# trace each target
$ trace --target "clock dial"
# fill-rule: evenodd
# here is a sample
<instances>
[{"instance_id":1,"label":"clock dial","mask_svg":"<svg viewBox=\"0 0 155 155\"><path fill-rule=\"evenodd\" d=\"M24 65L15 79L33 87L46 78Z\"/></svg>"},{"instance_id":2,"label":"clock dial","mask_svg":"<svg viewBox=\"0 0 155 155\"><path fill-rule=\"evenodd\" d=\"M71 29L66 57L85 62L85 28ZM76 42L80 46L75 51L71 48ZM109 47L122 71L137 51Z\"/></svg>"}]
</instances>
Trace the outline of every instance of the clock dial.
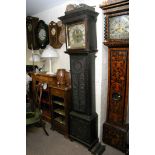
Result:
<instances>
[{"instance_id":1,"label":"clock dial","mask_svg":"<svg viewBox=\"0 0 155 155\"><path fill-rule=\"evenodd\" d=\"M120 15L122 16L117 16L109 18L109 25L110 23L109 29L110 34L109 32L109 38L112 39L128 39L129 37L129 16L127 15Z\"/></svg>"},{"instance_id":2,"label":"clock dial","mask_svg":"<svg viewBox=\"0 0 155 155\"><path fill-rule=\"evenodd\" d=\"M56 29L54 28L51 29L51 34L54 36L56 33Z\"/></svg>"},{"instance_id":3,"label":"clock dial","mask_svg":"<svg viewBox=\"0 0 155 155\"><path fill-rule=\"evenodd\" d=\"M70 25L67 27L68 31L68 47L70 50L70 48L74 49L79 48L85 48L85 24L83 23L79 23L81 24Z\"/></svg>"},{"instance_id":4,"label":"clock dial","mask_svg":"<svg viewBox=\"0 0 155 155\"><path fill-rule=\"evenodd\" d=\"M46 23L42 20L41 19L38 23L36 35L37 39L38 39L38 43L41 49L44 49L49 42L48 27Z\"/></svg>"},{"instance_id":5,"label":"clock dial","mask_svg":"<svg viewBox=\"0 0 155 155\"><path fill-rule=\"evenodd\" d=\"M43 83L43 89L46 90L47 88L47 83Z\"/></svg>"},{"instance_id":6,"label":"clock dial","mask_svg":"<svg viewBox=\"0 0 155 155\"><path fill-rule=\"evenodd\" d=\"M32 29L32 24L28 24L28 31L31 31Z\"/></svg>"},{"instance_id":7,"label":"clock dial","mask_svg":"<svg viewBox=\"0 0 155 155\"><path fill-rule=\"evenodd\" d=\"M45 29L40 29L39 34L40 41L41 39L42 41L45 40L46 36L46 32Z\"/></svg>"}]
</instances>

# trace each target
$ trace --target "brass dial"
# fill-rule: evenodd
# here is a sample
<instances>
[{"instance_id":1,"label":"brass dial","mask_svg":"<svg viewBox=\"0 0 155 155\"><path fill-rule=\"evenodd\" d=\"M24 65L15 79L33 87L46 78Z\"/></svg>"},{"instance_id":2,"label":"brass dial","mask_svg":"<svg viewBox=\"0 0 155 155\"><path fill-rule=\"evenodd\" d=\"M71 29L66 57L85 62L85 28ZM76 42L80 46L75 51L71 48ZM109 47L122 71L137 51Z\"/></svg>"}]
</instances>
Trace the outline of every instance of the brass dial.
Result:
<instances>
[{"instance_id":1,"label":"brass dial","mask_svg":"<svg viewBox=\"0 0 155 155\"><path fill-rule=\"evenodd\" d=\"M109 38L112 39L129 39L129 16L127 15L120 15L122 16L117 16L109 18L109 25L110 23L109 30Z\"/></svg>"},{"instance_id":2,"label":"brass dial","mask_svg":"<svg viewBox=\"0 0 155 155\"><path fill-rule=\"evenodd\" d=\"M85 24L83 23L77 23L79 24L70 25L67 27L68 33L68 49L74 49L81 48L85 48Z\"/></svg>"}]
</instances>

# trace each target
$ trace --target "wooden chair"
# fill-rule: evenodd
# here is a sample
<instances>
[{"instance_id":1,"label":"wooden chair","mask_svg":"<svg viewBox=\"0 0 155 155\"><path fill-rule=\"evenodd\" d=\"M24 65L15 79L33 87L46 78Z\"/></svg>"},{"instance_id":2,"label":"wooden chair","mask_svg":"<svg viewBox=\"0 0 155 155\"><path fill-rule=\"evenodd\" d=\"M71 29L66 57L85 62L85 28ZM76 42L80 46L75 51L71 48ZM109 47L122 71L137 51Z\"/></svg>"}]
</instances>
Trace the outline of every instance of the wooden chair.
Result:
<instances>
[{"instance_id":1,"label":"wooden chair","mask_svg":"<svg viewBox=\"0 0 155 155\"><path fill-rule=\"evenodd\" d=\"M43 87L42 88L43 84L42 83L38 83L40 84L36 85L36 88L34 93L35 93L33 101L34 111L28 112L26 112L26 127L32 126L36 125L43 128L44 131L47 136L49 135L45 128L45 123L42 119L42 112L40 104L41 102L42 93Z\"/></svg>"}]
</instances>

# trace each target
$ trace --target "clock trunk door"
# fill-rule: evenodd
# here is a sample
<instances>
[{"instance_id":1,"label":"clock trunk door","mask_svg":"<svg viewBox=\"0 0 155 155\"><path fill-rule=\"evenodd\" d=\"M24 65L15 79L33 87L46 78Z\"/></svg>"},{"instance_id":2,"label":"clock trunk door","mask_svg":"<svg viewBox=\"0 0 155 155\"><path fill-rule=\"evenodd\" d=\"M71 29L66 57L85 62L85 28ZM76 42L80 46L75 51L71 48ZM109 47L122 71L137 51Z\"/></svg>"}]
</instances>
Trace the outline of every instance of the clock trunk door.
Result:
<instances>
[{"instance_id":1,"label":"clock trunk door","mask_svg":"<svg viewBox=\"0 0 155 155\"><path fill-rule=\"evenodd\" d=\"M126 95L124 94L128 93L126 91L128 86L127 85L127 80L128 62L128 48L111 48L110 50L109 48L110 56L110 60L109 64L110 70L110 78L109 82L110 87L109 98L109 108L108 117L108 121L121 125L123 125L125 122L124 118L126 118L125 115L126 115L126 111L124 111L126 104L125 106Z\"/></svg>"}]
</instances>

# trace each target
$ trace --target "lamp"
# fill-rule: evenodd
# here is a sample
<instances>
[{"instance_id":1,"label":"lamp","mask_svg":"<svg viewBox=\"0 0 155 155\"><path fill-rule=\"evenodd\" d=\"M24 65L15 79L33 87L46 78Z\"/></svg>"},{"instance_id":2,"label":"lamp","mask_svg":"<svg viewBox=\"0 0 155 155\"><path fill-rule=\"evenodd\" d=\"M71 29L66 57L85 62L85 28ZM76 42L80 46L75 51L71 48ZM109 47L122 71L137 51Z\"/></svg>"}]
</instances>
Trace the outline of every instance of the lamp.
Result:
<instances>
[{"instance_id":1,"label":"lamp","mask_svg":"<svg viewBox=\"0 0 155 155\"><path fill-rule=\"evenodd\" d=\"M48 44L45 50L44 50L41 56L43 58L48 59L49 63L49 72L46 73L49 74L53 74L51 75L55 74L52 72L52 58L54 58L58 57L58 55L56 51L49 45Z\"/></svg>"},{"instance_id":2,"label":"lamp","mask_svg":"<svg viewBox=\"0 0 155 155\"><path fill-rule=\"evenodd\" d=\"M34 54L33 48L32 50L32 55L29 59L29 61L32 61L33 63L33 72L35 72L34 62L40 62L40 54L36 52Z\"/></svg>"}]
</instances>

